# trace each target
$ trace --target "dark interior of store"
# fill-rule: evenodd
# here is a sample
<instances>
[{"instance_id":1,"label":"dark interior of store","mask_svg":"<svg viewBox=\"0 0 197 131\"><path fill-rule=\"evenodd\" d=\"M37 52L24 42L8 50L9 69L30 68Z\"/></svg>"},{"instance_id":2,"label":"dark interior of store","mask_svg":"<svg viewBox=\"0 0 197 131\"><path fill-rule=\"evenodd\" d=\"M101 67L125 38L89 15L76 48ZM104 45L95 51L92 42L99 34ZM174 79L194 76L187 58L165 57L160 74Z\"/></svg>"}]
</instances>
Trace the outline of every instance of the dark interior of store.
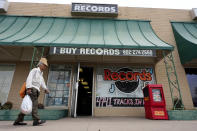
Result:
<instances>
[{"instance_id":1,"label":"dark interior of store","mask_svg":"<svg viewBox=\"0 0 197 131\"><path fill-rule=\"evenodd\" d=\"M92 89L93 73L93 68L89 67L82 67L80 68L79 79L80 80L79 83L78 92L77 109L77 115L80 116L91 116L92 114Z\"/></svg>"},{"instance_id":2,"label":"dark interior of store","mask_svg":"<svg viewBox=\"0 0 197 131\"><path fill-rule=\"evenodd\" d=\"M197 74L197 68L185 68L186 75L187 74Z\"/></svg>"},{"instance_id":3,"label":"dark interior of store","mask_svg":"<svg viewBox=\"0 0 197 131\"><path fill-rule=\"evenodd\" d=\"M185 70L187 78L189 84L190 90L191 93L194 106L197 107L197 68L185 68Z\"/></svg>"}]
</instances>

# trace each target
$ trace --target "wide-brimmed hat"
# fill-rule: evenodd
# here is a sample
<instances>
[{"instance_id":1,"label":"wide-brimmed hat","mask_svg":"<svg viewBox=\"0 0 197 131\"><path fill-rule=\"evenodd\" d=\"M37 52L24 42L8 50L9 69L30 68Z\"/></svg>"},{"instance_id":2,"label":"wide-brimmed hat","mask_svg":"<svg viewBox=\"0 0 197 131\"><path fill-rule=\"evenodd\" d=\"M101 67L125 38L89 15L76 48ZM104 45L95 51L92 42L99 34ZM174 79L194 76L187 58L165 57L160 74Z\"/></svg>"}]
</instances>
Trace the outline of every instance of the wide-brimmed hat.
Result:
<instances>
[{"instance_id":1,"label":"wide-brimmed hat","mask_svg":"<svg viewBox=\"0 0 197 131\"><path fill-rule=\"evenodd\" d=\"M48 66L47 59L45 58L41 58L40 61L41 62L45 65Z\"/></svg>"}]
</instances>

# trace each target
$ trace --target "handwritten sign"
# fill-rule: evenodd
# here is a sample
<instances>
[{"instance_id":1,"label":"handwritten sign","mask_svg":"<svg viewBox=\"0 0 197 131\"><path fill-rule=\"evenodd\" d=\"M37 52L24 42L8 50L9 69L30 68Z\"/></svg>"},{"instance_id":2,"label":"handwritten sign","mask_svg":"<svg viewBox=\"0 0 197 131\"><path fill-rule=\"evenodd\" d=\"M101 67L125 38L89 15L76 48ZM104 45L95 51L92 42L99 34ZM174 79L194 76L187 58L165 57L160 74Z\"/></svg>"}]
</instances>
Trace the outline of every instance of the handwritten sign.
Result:
<instances>
[{"instance_id":1,"label":"handwritten sign","mask_svg":"<svg viewBox=\"0 0 197 131\"><path fill-rule=\"evenodd\" d=\"M133 98L125 97L127 98L119 97L96 97L96 106L99 107L142 107L144 106L144 102L143 98Z\"/></svg>"}]
</instances>

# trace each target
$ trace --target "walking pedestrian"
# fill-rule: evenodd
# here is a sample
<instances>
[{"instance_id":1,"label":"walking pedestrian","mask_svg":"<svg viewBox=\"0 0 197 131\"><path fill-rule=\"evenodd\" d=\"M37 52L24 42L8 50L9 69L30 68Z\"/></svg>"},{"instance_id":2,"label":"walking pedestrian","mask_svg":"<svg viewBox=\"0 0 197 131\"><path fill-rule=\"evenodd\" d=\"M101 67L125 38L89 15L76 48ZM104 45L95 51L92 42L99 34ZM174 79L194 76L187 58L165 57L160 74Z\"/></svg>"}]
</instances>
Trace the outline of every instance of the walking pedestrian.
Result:
<instances>
[{"instance_id":1,"label":"walking pedestrian","mask_svg":"<svg viewBox=\"0 0 197 131\"><path fill-rule=\"evenodd\" d=\"M27 78L26 83L26 94L29 95L32 101L32 110L33 126L41 125L42 124L46 122L45 120L40 120L38 113L38 98L40 94L40 87L42 87L45 91L45 93L49 93L49 91L47 87L46 86L43 76L43 72L48 66L47 59L45 58L41 58L37 66L37 68L33 68L30 72ZM25 114L21 112L20 112L18 116L18 117L13 124L14 125L25 125L28 123L23 123Z\"/></svg>"}]
</instances>

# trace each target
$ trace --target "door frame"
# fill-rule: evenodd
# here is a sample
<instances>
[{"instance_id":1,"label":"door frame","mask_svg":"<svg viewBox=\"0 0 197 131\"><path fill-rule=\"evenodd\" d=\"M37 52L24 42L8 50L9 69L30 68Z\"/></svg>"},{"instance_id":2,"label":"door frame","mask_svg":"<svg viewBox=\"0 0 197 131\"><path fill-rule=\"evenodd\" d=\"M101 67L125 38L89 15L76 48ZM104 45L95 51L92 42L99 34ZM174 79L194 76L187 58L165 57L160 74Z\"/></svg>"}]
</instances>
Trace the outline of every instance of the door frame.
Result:
<instances>
[{"instance_id":1,"label":"door frame","mask_svg":"<svg viewBox=\"0 0 197 131\"><path fill-rule=\"evenodd\" d=\"M79 79L80 67L86 66L92 68L92 78L93 76L92 81L92 111L91 116L94 116L94 109L95 97L94 99L95 95L95 76L94 76L96 71L95 68L95 66L91 65L84 65L82 62L82 65L79 61L75 67L74 65L73 78L72 91L71 104L71 109L70 116L76 118L77 116L77 105L78 94ZM75 108L73 113L73 106L72 104L75 104L74 108ZM73 97L74 96L75 95L75 101ZM75 93L76 94L77 94L76 96Z\"/></svg>"},{"instance_id":2,"label":"door frame","mask_svg":"<svg viewBox=\"0 0 197 131\"><path fill-rule=\"evenodd\" d=\"M72 91L71 104L71 117L72 117L76 118L77 116L76 112L77 108L77 104L78 92L79 78L80 64L80 63L79 61L76 67L76 70L74 70L73 81Z\"/></svg>"}]
</instances>

